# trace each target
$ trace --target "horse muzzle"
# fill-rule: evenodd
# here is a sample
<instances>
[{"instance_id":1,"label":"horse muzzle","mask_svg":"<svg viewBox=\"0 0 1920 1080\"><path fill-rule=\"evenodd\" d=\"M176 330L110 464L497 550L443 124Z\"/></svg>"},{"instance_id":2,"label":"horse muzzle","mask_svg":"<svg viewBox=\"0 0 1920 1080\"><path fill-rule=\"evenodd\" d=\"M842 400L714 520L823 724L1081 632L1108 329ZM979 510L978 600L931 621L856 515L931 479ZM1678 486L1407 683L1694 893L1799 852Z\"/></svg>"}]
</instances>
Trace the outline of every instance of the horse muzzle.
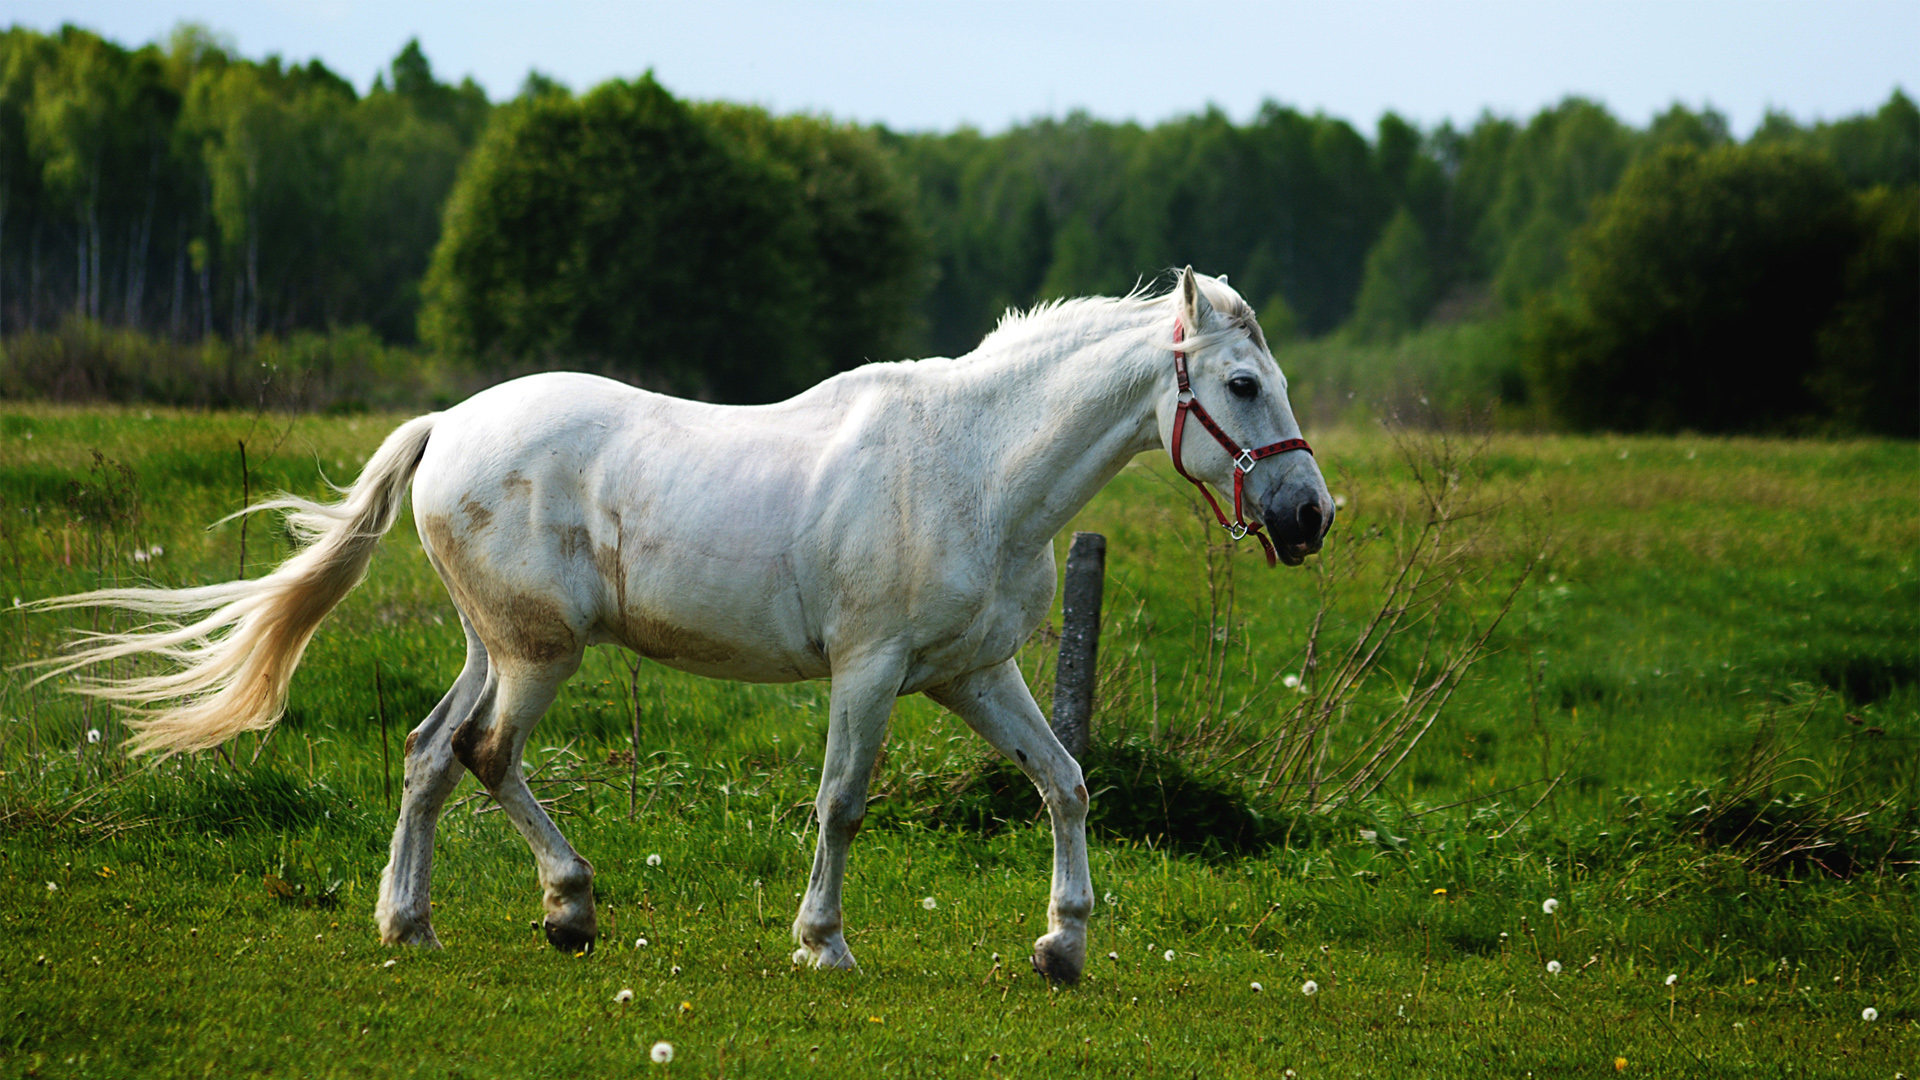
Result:
<instances>
[{"instance_id":1,"label":"horse muzzle","mask_svg":"<svg viewBox=\"0 0 1920 1080\"><path fill-rule=\"evenodd\" d=\"M1319 552L1332 525L1336 512L1330 497L1323 491L1298 490L1282 493L1262 506L1262 519L1283 563L1289 566L1300 566L1309 555Z\"/></svg>"}]
</instances>

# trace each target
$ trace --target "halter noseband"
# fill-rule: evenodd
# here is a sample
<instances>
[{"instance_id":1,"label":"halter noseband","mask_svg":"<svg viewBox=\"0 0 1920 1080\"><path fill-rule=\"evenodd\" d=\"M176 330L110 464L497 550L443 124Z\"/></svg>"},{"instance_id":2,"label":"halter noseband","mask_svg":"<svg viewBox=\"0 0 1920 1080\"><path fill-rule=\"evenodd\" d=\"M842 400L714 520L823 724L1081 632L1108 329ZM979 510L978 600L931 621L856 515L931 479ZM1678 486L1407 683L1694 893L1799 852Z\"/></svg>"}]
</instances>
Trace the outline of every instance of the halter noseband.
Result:
<instances>
[{"instance_id":1,"label":"halter noseband","mask_svg":"<svg viewBox=\"0 0 1920 1080\"><path fill-rule=\"evenodd\" d=\"M1243 512L1244 477L1264 458L1294 450L1313 451L1306 440L1298 438L1282 440L1254 449L1242 449L1213 419L1191 390L1185 351L1175 349L1174 354L1179 399L1172 431L1170 457L1178 474L1196 486L1213 510L1220 524L1236 542L1251 533L1261 542L1269 567L1277 565L1278 555L1274 543L1257 522L1246 522ZM1182 462L1182 444L1184 425L1190 411L1225 450L1233 461L1233 482L1234 518L1229 520L1207 485L1187 472ZM1173 336L1176 344L1184 340L1184 329L1177 318Z\"/></svg>"}]
</instances>

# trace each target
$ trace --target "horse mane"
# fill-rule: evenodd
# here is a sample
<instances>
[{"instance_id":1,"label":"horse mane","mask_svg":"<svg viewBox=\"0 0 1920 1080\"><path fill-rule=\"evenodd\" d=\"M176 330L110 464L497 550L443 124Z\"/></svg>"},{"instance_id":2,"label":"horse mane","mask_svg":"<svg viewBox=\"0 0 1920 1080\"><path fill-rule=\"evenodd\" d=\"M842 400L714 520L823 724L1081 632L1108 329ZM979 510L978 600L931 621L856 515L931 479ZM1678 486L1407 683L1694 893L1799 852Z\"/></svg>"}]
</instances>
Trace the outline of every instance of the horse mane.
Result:
<instances>
[{"instance_id":1,"label":"horse mane","mask_svg":"<svg viewBox=\"0 0 1920 1080\"><path fill-rule=\"evenodd\" d=\"M1043 301L1027 309L1008 308L995 327L982 341L974 352L988 354L1040 333L1056 333L1075 324L1095 325L1103 315L1121 309L1142 310L1172 303L1177 285L1160 292L1150 292L1150 284L1143 282L1123 296L1062 298ZM1223 279L1196 275L1203 293L1216 312L1233 328L1245 332L1264 352L1269 348L1255 312L1251 305Z\"/></svg>"}]
</instances>

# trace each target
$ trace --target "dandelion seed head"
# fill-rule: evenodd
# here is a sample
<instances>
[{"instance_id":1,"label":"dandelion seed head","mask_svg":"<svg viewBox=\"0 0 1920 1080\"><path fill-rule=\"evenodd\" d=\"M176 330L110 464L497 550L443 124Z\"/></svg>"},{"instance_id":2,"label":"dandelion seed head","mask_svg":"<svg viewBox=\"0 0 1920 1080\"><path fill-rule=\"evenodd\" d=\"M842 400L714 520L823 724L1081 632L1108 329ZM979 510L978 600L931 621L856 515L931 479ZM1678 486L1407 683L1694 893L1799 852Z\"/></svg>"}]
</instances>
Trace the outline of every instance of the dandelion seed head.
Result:
<instances>
[{"instance_id":1,"label":"dandelion seed head","mask_svg":"<svg viewBox=\"0 0 1920 1080\"><path fill-rule=\"evenodd\" d=\"M1562 969L1561 963L1556 960L1547 962L1546 969L1549 974L1556 975L1560 973Z\"/></svg>"},{"instance_id":2,"label":"dandelion seed head","mask_svg":"<svg viewBox=\"0 0 1920 1080\"><path fill-rule=\"evenodd\" d=\"M920 902L920 906L924 909L930 911L935 910L938 906L936 898L930 896L926 896Z\"/></svg>"},{"instance_id":3,"label":"dandelion seed head","mask_svg":"<svg viewBox=\"0 0 1920 1080\"><path fill-rule=\"evenodd\" d=\"M634 998L634 992L629 988L623 988L614 996L614 1000L617 1004L626 1005L631 1003Z\"/></svg>"},{"instance_id":4,"label":"dandelion seed head","mask_svg":"<svg viewBox=\"0 0 1920 1080\"><path fill-rule=\"evenodd\" d=\"M1872 1022L1877 1020L1879 1015L1877 1009L1870 1006L1862 1010L1861 1017L1863 1021Z\"/></svg>"},{"instance_id":5,"label":"dandelion seed head","mask_svg":"<svg viewBox=\"0 0 1920 1080\"><path fill-rule=\"evenodd\" d=\"M1312 996L1318 993L1320 989L1316 981L1309 979L1304 982L1301 987L1301 993L1305 996Z\"/></svg>"},{"instance_id":6,"label":"dandelion seed head","mask_svg":"<svg viewBox=\"0 0 1920 1080\"><path fill-rule=\"evenodd\" d=\"M1556 913L1560 903L1557 899L1549 897L1542 904L1542 909L1543 913L1550 916Z\"/></svg>"},{"instance_id":7,"label":"dandelion seed head","mask_svg":"<svg viewBox=\"0 0 1920 1080\"><path fill-rule=\"evenodd\" d=\"M673 1060L675 1051L671 1043L664 1041L654 1043L650 1051L650 1059L657 1064L667 1064Z\"/></svg>"},{"instance_id":8,"label":"dandelion seed head","mask_svg":"<svg viewBox=\"0 0 1920 1080\"><path fill-rule=\"evenodd\" d=\"M1175 950L1169 949L1163 953L1163 961L1172 962L1176 956Z\"/></svg>"},{"instance_id":9,"label":"dandelion seed head","mask_svg":"<svg viewBox=\"0 0 1920 1080\"><path fill-rule=\"evenodd\" d=\"M659 867L662 863L662 859L660 855L656 853L648 854L646 861L646 865L650 867ZM671 1055L671 1047L668 1048L669 1060ZM663 1043L658 1045L664 1046L668 1044Z\"/></svg>"}]
</instances>

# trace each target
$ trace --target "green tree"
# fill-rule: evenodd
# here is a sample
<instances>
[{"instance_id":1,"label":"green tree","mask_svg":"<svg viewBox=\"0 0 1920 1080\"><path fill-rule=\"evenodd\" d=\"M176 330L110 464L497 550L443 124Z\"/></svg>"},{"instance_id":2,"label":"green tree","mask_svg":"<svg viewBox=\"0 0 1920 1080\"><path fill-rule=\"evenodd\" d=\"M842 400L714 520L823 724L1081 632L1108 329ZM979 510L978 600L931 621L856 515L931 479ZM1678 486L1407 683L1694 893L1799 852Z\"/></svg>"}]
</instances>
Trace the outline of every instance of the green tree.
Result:
<instances>
[{"instance_id":1,"label":"green tree","mask_svg":"<svg viewBox=\"0 0 1920 1080\"><path fill-rule=\"evenodd\" d=\"M1535 382L1555 415L1576 428L1626 430L1760 431L1807 423L1818 408L1806 385L1816 366L1819 334L1835 308L1855 233L1851 203L1839 172L1825 158L1789 148L1727 146L1703 152L1686 145L1665 149L1635 165L1571 244L1567 285L1551 300L1533 305L1528 356Z\"/></svg>"},{"instance_id":2,"label":"green tree","mask_svg":"<svg viewBox=\"0 0 1920 1080\"><path fill-rule=\"evenodd\" d=\"M831 371L887 352L912 295L889 292L909 285L881 279L913 261L908 199L870 137L812 119L774 120L758 110L688 107L647 76L633 82L609 82L578 99L552 92L520 101L500 112L456 184L427 283L422 335L438 349L485 365L596 366L666 389L732 401L771 401L795 392Z\"/></svg>"},{"instance_id":3,"label":"green tree","mask_svg":"<svg viewBox=\"0 0 1920 1080\"><path fill-rule=\"evenodd\" d=\"M1860 241L1845 269L1845 296L1819 339L1821 364L1809 382L1838 429L1910 438L1920 437L1920 187L1910 185L1902 188L1878 187L1855 197Z\"/></svg>"},{"instance_id":4,"label":"green tree","mask_svg":"<svg viewBox=\"0 0 1920 1080\"><path fill-rule=\"evenodd\" d=\"M1434 276L1429 248L1423 232L1411 211L1403 205L1388 225L1367 258L1363 280L1354 310L1353 327L1363 340L1392 341L1421 325L1434 300Z\"/></svg>"}]
</instances>

